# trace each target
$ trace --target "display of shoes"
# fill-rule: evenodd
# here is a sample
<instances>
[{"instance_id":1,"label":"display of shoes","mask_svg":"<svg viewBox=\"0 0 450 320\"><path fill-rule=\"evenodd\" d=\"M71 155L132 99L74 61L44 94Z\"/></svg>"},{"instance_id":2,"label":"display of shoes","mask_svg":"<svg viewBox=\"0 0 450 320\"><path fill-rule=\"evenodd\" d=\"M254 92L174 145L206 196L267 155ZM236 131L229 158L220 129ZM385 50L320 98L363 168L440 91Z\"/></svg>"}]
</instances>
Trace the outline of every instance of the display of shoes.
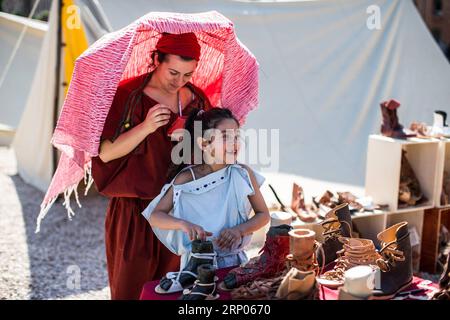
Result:
<instances>
[{"instance_id":1,"label":"display of shoes","mask_svg":"<svg viewBox=\"0 0 450 320\"><path fill-rule=\"evenodd\" d=\"M359 198L351 192L347 191L340 192L336 192L337 196L330 191L328 189L322 196L318 197L313 197L312 200L313 205L312 210L320 217L318 218L324 219L326 215L329 211L337 206L347 203L349 206L349 211L353 214L365 212L373 212L376 210L382 210L386 209L386 206L375 204L370 196Z\"/></svg>"},{"instance_id":2,"label":"display of shoes","mask_svg":"<svg viewBox=\"0 0 450 320\"><path fill-rule=\"evenodd\" d=\"M219 298L219 294L217 292L217 287L216 282L218 281L218 277L216 275L216 269L213 265L209 264L204 264L197 267L198 279L195 281L192 289L184 289L183 294L178 300L215 300Z\"/></svg>"},{"instance_id":3,"label":"display of shoes","mask_svg":"<svg viewBox=\"0 0 450 320\"><path fill-rule=\"evenodd\" d=\"M211 264L215 266L217 265L216 260L216 254L214 250L213 243L210 241L194 240L192 243L192 248L188 262L182 271L176 272L169 272L160 280L160 284L155 288L155 292L161 294L168 294L181 291L192 286L198 277L197 271L199 266L205 264Z\"/></svg>"},{"instance_id":4,"label":"display of shoes","mask_svg":"<svg viewBox=\"0 0 450 320\"><path fill-rule=\"evenodd\" d=\"M273 237L268 234L264 248L258 257L252 259L246 264L230 271L222 283L224 289L231 290L233 298L240 299L302 299L309 296L310 290L320 285L336 289L345 285L345 272L356 267L365 266L377 271L377 287L372 290L370 295L371 299L390 299L410 285L420 257L421 234L419 228L417 236L412 227L409 231L407 222L398 223L377 234L379 242L364 238L371 230L365 219L366 211L374 211L373 220L378 220L373 226L378 226L382 218L388 216L382 223L391 223L402 216L389 213L384 216L377 209L383 210L381 205L374 204L373 199L384 199L378 193L388 193L388 188L381 190L373 189L373 198L369 194L364 198L359 198L350 191L339 191L324 189L323 194L317 193L309 207L306 201L304 186L294 182L292 186L292 199L289 207L284 206L273 188L272 189L282 210L282 215L273 214L271 231L276 224L288 225L287 220L293 228L285 229ZM430 186L424 176L424 172L415 170L422 169L422 163L418 162L417 154L433 143L444 144L434 140L426 143L415 139L405 142L377 138L384 143L396 144L398 149L403 149L401 155L398 208L428 204L425 194L434 200L437 186ZM410 135L398 121L397 113L400 103L391 100L380 104L384 113L382 129L384 135L396 138L404 138L413 136L429 137L429 127L416 121L411 128L417 133ZM314 222L321 218L323 242L318 248L313 231L294 228L301 226L310 228L298 220L308 223ZM443 178L441 204L445 205L449 203L450 187L450 177L446 171ZM343 297L359 299L367 299L346 289L341 292ZM353 236L352 212L355 213L355 221L360 228L358 238ZM294 213L298 221L289 221L288 213ZM322 274L317 271L323 264L328 271ZM438 125L446 126L444 117ZM386 196L384 201L391 203L390 198ZM289 242L289 253L287 250L287 238ZM397 171L399 163L394 163ZM321 256L319 249L323 252ZM329 265L334 262L334 266Z\"/></svg>"},{"instance_id":5,"label":"display of shoes","mask_svg":"<svg viewBox=\"0 0 450 320\"><path fill-rule=\"evenodd\" d=\"M280 274L285 268L285 259L289 252L289 232L293 228L287 224L274 227L270 227L266 237L265 243L263 247L260 251L260 255L249 260L245 265L232 269L226 276L220 286L221 289L230 290L259 278L272 278Z\"/></svg>"},{"instance_id":6,"label":"display of shoes","mask_svg":"<svg viewBox=\"0 0 450 320\"><path fill-rule=\"evenodd\" d=\"M328 212L324 221L320 223L324 230L322 234L324 240L321 247L324 253L325 259L325 262L321 254L317 255L319 265L322 265L322 263L326 266L331 263L334 262L337 257L337 252L342 250L342 244L339 240L340 237L352 237L352 221L348 205L345 203L336 207Z\"/></svg>"},{"instance_id":7,"label":"display of shoes","mask_svg":"<svg viewBox=\"0 0 450 320\"><path fill-rule=\"evenodd\" d=\"M374 299L389 299L393 297L411 284L413 277L412 255L411 248L410 235L408 227L408 223L405 221L396 224L379 233L377 237L380 242L380 246L379 253L381 257L377 260L377 265L380 269L380 288L374 289L373 296Z\"/></svg>"},{"instance_id":8,"label":"display of shoes","mask_svg":"<svg viewBox=\"0 0 450 320\"><path fill-rule=\"evenodd\" d=\"M381 113L382 111L382 117L381 134L388 137L399 139L405 139L409 137L414 137L417 135L409 130L405 129L399 122L397 111L401 104L396 100L392 99L390 100L384 101L380 103Z\"/></svg>"},{"instance_id":9,"label":"display of shoes","mask_svg":"<svg viewBox=\"0 0 450 320\"><path fill-rule=\"evenodd\" d=\"M344 274L349 269L358 266L373 266L375 269L376 262L380 257L372 241L368 239L339 237L339 241L343 244L343 249L337 252L338 257L335 265L333 269L319 276L318 281L321 285L332 288L338 288L344 284Z\"/></svg>"}]
</instances>

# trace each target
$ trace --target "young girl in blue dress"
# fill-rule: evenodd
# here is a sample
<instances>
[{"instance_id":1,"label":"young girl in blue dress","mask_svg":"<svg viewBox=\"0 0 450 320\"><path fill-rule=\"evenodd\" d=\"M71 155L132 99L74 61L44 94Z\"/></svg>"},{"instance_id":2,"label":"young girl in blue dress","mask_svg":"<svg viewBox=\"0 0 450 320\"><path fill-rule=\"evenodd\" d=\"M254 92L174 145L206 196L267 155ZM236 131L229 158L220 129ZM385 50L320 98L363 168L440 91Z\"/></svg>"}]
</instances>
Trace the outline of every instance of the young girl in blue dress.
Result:
<instances>
[{"instance_id":1,"label":"young girl in blue dress","mask_svg":"<svg viewBox=\"0 0 450 320\"><path fill-rule=\"evenodd\" d=\"M212 240L216 257L217 267L222 268L243 264L248 260L244 250L250 241L252 233L269 223L270 218L268 209L259 188L266 179L246 165L236 162L240 146L239 123L228 108L212 108L206 111L196 109L191 112L185 126L185 134L182 143L191 148L193 156L198 150L202 156L200 164L183 163L174 169L170 182L164 186L159 196L150 203L143 213L161 242L174 253L181 256L181 271L186 264L190 255L192 241L196 239L205 240ZM201 127L199 137L194 136L194 124ZM250 217L253 208L254 215ZM191 158L188 162L193 163Z\"/></svg>"}]
</instances>

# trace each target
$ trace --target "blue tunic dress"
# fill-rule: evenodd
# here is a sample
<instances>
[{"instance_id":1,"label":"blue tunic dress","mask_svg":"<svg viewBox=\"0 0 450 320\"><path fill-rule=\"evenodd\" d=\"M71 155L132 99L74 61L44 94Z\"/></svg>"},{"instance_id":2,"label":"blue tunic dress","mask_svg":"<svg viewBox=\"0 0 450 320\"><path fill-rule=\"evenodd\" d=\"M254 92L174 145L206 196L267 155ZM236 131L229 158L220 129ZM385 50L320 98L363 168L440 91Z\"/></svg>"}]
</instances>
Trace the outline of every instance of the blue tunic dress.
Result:
<instances>
[{"instance_id":1,"label":"blue tunic dress","mask_svg":"<svg viewBox=\"0 0 450 320\"><path fill-rule=\"evenodd\" d=\"M231 228L248 221L252 208L247 196L256 194L247 169L238 163L232 164L201 178L182 184L174 184L174 179L163 187L161 192L147 207L142 213L148 221L153 211L166 192L173 186L173 208L169 214L177 218L199 225L213 234L208 240L212 240L217 256L217 268L223 268L242 264L248 261L244 249L250 243L251 235L245 236L240 244L236 245L229 250L220 250L216 243L216 239L224 228ZM181 256L181 270L186 265L191 249L191 242L187 234L179 230L163 230L152 226L153 231L162 243L172 252ZM264 183L265 178L254 170L253 172L259 187ZM188 167L182 171L192 169Z\"/></svg>"}]
</instances>

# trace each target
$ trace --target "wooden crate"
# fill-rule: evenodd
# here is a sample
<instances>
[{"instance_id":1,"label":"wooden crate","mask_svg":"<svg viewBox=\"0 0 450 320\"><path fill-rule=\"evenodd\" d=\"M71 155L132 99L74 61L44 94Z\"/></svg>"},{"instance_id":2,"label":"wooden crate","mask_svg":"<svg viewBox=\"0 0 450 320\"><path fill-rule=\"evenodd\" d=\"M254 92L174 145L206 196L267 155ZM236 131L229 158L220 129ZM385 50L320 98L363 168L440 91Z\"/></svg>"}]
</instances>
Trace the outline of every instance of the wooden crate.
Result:
<instances>
[{"instance_id":1,"label":"wooden crate","mask_svg":"<svg viewBox=\"0 0 450 320\"><path fill-rule=\"evenodd\" d=\"M365 194L372 197L375 203L380 204L388 204L390 212L408 212L417 209L426 209L434 207L436 196L436 189L440 146L438 139L428 140L411 138L407 140L393 139L378 135L371 135L369 139L366 170L365 185ZM398 197L400 177L402 150L407 150L406 155L420 183L422 191L427 199L427 201L417 206L399 209L398 204Z\"/></svg>"}]
</instances>

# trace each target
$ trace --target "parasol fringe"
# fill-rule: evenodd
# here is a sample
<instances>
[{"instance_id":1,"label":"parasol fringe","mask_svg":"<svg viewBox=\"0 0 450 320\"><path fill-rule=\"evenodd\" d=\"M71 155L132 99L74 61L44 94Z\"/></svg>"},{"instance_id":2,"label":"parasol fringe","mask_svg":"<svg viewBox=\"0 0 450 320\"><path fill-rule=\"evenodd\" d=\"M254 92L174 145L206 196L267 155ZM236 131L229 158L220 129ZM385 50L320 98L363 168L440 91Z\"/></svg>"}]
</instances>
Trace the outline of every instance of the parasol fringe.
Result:
<instances>
[{"instance_id":1,"label":"parasol fringe","mask_svg":"<svg viewBox=\"0 0 450 320\"><path fill-rule=\"evenodd\" d=\"M72 208L70 204L71 200L70 199L70 195L71 197L72 193L75 193L75 197L77 202L79 206L81 206L78 200L77 185L79 184L74 184L76 185L71 186L64 191L64 201L62 205L66 208L69 220L72 220L72 217L75 216L75 213Z\"/></svg>"},{"instance_id":2,"label":"parasol fringe","mask_svg":"<svg viewBox=\"0 0 450 320\"><path fill-rule=\"evenodd\" d=\"M46 204L45 205L41 205L41 208L39 214L37 218L37 224L36 228L35 233L39 233L40 232L40 228L41 222L45 217L52 206L58 197L59 196L57 196L52 199Z\"/></svg>"},{"instance_id":3,"label":"parasol fringe","mask_svg":"<svg viewBox=\"0 0 450 320\"><path fill-rule=\"evenodd\" d=\"M73 192L74 193L76 202L79 208L83 208L79 200L79 195L77 189L79 183L69 187L63 192L64 196L64 200L63 205L67 211L67 213L69 220L72 220L72 217L76 215L70 204L71 201L70 198ZM37 225L34 233L39 233L42 220L43 220L57 199L58 195L50 200L47 204L41 206L39 214L37 218ZM84 183L86 187L84 194L86 196L88 192L94 181L92 174L92 167L90 161L86 166L84 170Z\"/></svg>"}]
</instances>

